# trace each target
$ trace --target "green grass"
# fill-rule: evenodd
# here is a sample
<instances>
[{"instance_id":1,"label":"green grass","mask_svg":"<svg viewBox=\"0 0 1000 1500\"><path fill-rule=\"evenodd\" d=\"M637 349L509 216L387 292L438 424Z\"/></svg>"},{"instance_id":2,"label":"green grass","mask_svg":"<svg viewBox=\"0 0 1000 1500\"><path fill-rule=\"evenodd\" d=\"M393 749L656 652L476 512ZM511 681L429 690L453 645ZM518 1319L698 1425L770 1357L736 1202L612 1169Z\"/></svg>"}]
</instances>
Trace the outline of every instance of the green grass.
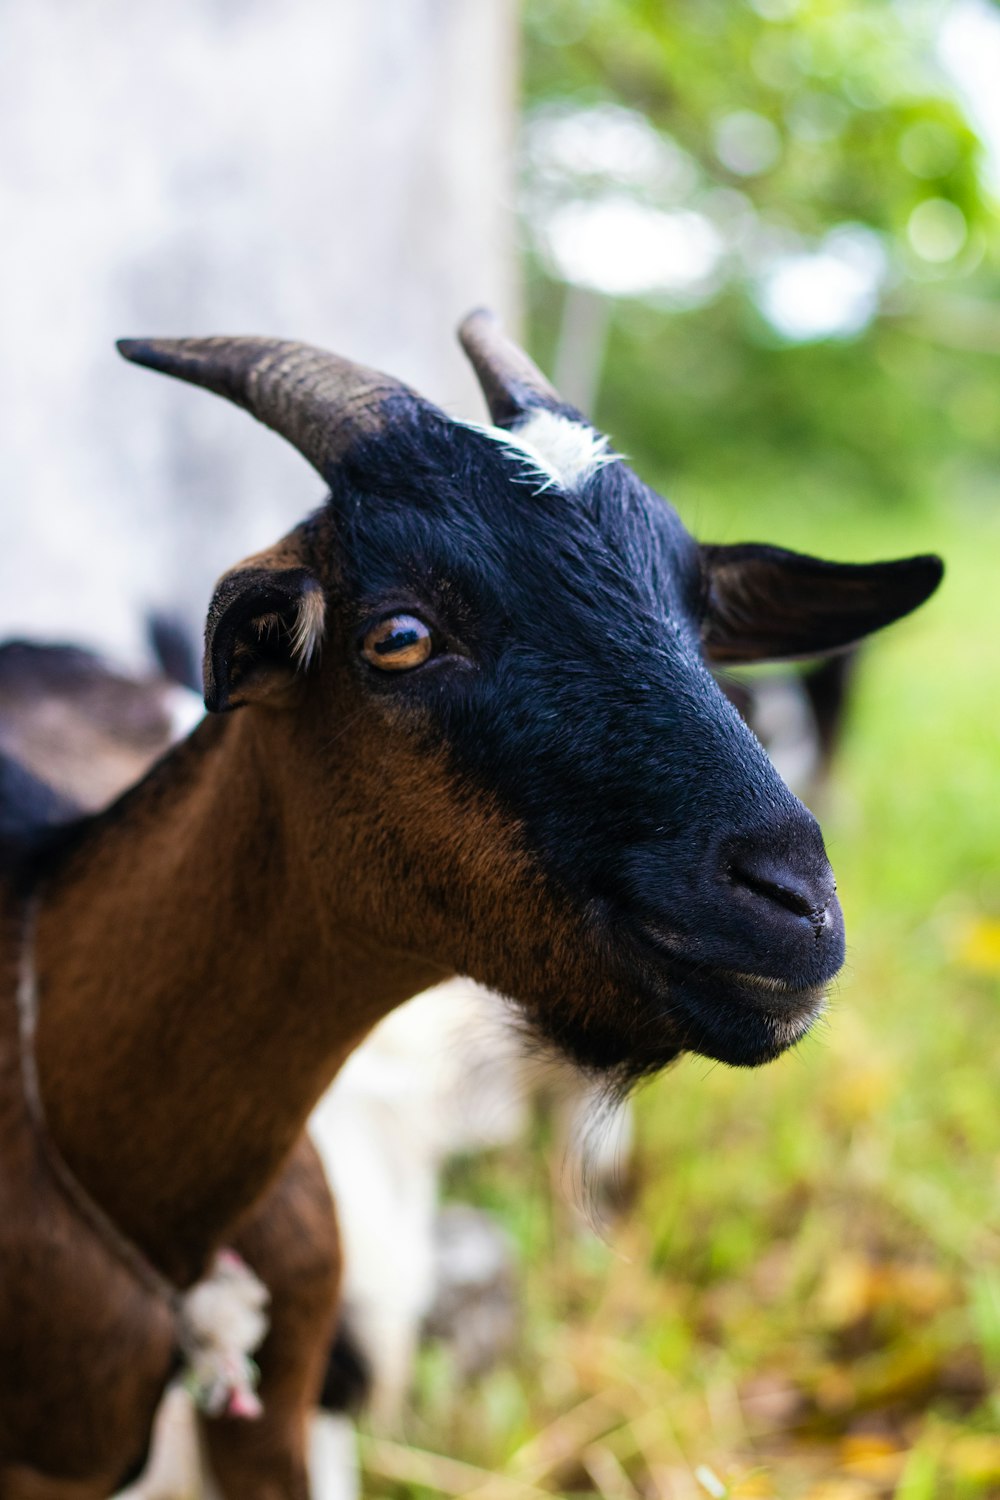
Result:
<instances>
[{"instance_id":1,"label":"green grass","mask_svg":"<svg viewBox=\"0 0 1000 1500\"><path fill-rule=\"evenodd\" d=\"M603 1241L580 1230L566 1206L553 1200L543 1144L461 1165L452 1188L497 1210L519 1245L525 1306L517 1358L463 1390L439 1350L425 1355L405 1444L367 1447L370 1495L584 1493L620 1497L789 1496L828 1500L895 1494L907 1500L1000 1495L1000 839L1000 514L958 507L920 516L774 513L757 498L727 506L686 494L681 506L703 534L728 539L750 534L857 559L936 547L948 561L941 594L918 616L892 629L866 656L836 777L820 812L845 903L850 951L826 1021L797 1051L762 1071L743 1074L687 1058L641 1095L633 1202ZM487 1484L422 1452L454 1458L498 1476Z\"/></svg>"}]
</instances>

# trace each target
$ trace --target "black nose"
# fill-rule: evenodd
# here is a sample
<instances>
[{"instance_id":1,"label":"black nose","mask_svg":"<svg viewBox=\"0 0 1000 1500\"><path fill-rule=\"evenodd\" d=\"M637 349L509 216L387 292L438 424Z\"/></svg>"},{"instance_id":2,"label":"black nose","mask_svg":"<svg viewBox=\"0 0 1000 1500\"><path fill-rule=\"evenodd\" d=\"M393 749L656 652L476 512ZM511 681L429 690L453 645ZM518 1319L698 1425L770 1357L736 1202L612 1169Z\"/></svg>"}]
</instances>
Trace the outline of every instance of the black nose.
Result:
<instances>
[{"instance_id":1,"label":"black nose","mask_svg":"<svg viewBox=\"0 0 1000 1500\"><path fill-rule=\"evenodd\" d=\"M817 851L810 838L805 848L788 853L749 844L731 851L725 872L732 883L743 887L762 901L771 902L796 916L806 918L816 925L821 925L837 889L833 873L822 850Z\"/></svg>"},{"instance_id":2,"label":"black nose","mask_svg":"<svg viewBox=\"0 0 1000 1500\"><path fill-rule=\"evenodd\" d=\"M670 959L772 982L759 988L763 1004L782 987L796 992L826 984L841 967L844 956L844 925L833 876L816 819L802 806L786 796L785 806L734 833L690 839L682 846L651 842L634 848L628 857L624 907Z\"/></svg>"},{"instance_id":3,"label":"black nose","mask_svg":"<svg viewBox=\"0 0 1000 1500\"><path fill-rule=\"evenodd\" d=\"M843 921L833 876L817 822L801 807L787 817L724 840L719 849L717 872L705 890L714 888L719 952L732 952L738 942L743 945L744 961L732 966L752 968L756 972L799 985L825 983L843 963Z\"/></svg>"}]
</instances>

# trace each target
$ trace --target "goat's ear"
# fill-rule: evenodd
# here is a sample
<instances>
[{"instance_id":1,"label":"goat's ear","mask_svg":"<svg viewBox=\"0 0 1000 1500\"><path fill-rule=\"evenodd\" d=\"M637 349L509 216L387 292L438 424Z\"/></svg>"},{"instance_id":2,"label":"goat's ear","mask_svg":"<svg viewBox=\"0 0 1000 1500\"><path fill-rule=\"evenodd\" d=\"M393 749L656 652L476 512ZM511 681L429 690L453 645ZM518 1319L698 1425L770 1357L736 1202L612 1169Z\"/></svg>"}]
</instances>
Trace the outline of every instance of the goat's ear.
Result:
<instances>
[{"instance_id":1,"label":"goat's ear","mask_svg":"<svg viewBox=\"0 0 1000 1500\"><path fill-rule=\"evenodd\" d=\"M223 712L252 702L279 706L317 653L323 637L325 601L322 585L305 561L299 535L295 531L271 550L249 558L222 576L215 589L207 619L204 664L205 706L212 712Z\"/></svg>"},{"instance_id":2,"label":"goat's ear","mask_svg":"<svg viewBox=\"0 0 1000 1500\"><path fill-rule=\"evenodd\" d=\"M700 550L704 577L703 644L709 661L719 664L814 657L837 652L912 611L934 592L944 572L940 558L930 555L873 564L838 564L767 546L748 544L739 546L702 546Z\"/></svg>"}]
</instances>

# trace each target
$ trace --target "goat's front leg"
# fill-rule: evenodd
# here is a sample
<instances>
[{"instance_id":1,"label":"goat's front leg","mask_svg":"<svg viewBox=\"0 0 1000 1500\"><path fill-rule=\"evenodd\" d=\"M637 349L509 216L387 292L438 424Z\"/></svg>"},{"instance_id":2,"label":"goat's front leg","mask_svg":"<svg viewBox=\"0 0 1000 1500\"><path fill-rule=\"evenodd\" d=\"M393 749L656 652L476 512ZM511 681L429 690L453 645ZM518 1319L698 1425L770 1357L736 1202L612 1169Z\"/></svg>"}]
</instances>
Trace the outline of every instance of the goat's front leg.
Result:
<instances>
[{"instance_id":1,"label":"goat's front leg","mask_svg":"<svg viewBox=\"0 0 1000 1500\"><path fill-rule=\"evenodd\" d=\"M263 1416L255 1422L221 1417L203 1421L207 1464L225 1500L308 1500L311 1494L307 1466L307 1419L316 1406L333 1334L340 1267L336 1222L324 1173L311 1146L304 1137L283 1173L242 1224L234 1245L270 1290L270 1329L259 1354Z\"/></svg>"}]
</instances>

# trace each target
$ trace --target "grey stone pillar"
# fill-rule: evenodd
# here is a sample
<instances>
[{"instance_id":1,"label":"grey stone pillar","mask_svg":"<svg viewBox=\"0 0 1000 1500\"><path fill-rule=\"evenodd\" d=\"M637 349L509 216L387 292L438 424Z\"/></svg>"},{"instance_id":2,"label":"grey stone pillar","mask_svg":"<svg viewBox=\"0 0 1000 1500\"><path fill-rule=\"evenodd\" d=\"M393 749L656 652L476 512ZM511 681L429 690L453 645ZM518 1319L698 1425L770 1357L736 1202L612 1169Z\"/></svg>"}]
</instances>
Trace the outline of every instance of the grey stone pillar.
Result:
<instances>
[{"instance_id":1,"label":"grey stone pillar","mask_svg":"<svg viewBox=\"0 0 1000 1500\"><path fill-rule=\"evenodd\" d=\"M511 163L515 84L515 0L184 0L142 5L126 0L4 0L0 4L0 410L0 633L80 640L140 660L146 609L173 606L197 630L214 576L238 558L275 538L321 497L321 485L300 458L234 408L119 361L111 344L120 335L252 332L304 338L393 371L457 413L476 414L480 408L453 336L462 312L482 301L515 316Z\"/></svg>"}]
</instances>

